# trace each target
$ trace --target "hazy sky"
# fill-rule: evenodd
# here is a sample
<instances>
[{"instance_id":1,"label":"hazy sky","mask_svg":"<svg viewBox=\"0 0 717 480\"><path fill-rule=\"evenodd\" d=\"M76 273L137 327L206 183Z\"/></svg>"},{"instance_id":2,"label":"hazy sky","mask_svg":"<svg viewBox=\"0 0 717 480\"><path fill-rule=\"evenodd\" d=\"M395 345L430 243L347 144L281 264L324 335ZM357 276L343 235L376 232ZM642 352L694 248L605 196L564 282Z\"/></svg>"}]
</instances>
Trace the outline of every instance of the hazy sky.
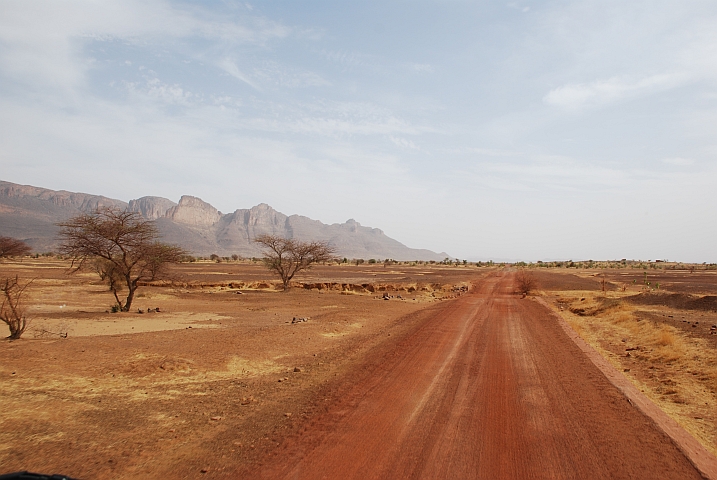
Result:
<instances>
[{"instance_id":1,"label":"hazy sky","mask_svg":"<svg viewBox=\"0 0 717 480\"><path fill-rule=\"evenodd\" d=\"M301 214L330 224L353 218L413 247L444 251L462 259L590 259L623 258L717 262L717 3L713 1L420 1L267 1L263 2L77 1L48 2L3 0L0 4L0 180L103 195L126 200L152 194L177 201L182 194L198 196L226 213L265 202L286 214Z\"/></svg>"}]
</instances>

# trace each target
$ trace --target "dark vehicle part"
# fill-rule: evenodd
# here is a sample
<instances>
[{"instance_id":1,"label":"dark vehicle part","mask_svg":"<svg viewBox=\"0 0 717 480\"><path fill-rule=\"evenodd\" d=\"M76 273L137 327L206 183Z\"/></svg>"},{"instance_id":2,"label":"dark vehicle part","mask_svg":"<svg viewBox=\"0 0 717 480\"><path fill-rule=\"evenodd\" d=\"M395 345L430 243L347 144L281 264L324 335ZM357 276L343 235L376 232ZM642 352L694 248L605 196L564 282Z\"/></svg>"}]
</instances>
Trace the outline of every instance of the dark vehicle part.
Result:
<instances>
[{"instance_id":1,"label":"dark vehicle part","mask_svg":"<svg viewBox=\"0 0 717 480\"><path fill-rule=\"evenodd\" d=\"M34 473L26 471L17 472L0 475L0 480L76 480L64 475L57 474L49 475Z\"/></svg>"}]
</instances>

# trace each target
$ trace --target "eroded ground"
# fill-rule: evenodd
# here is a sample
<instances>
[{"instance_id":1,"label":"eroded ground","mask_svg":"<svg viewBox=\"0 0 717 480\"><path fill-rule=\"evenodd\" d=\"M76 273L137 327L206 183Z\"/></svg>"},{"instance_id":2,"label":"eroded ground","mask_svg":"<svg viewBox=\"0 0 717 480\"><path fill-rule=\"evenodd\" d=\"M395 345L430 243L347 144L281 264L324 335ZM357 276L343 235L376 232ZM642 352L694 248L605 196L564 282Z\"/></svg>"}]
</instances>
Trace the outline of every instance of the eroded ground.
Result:
<instances>
[{"instance_id":1,"label":"eroded ground","mask_svg":"<svg viewBox=\"0 0 717 480\"><path fill-rule=\"evenodd\" d=\"M563 271L537 272L538 287L552 302L555 308L578 333L630 379L643 392L664 411L676 420L714 454L717 454L717 296L717 271L673 271L624 269L626 270ZM602 287L603 274L606 281L605 292Z\"/></svg>"},{"instance_id":2,"label":"eroded ground","mask_svg":"<svg viewBox=\"0 0 717 480\"><path fill-rule=\"evenodd\" d=\"M259 263L183 264L173 272L172 281L140 288L131 314L107 314L113 297L91 272L68 276L65 262L39 259L0 263L0 275L36 279L29 290L28 313L33 323L20 341L0 341L0 462L2 473L22 469L90 478L174 478L219 477L254 466L281 451L279 446L323 414L376 349L386 352L444 305L461 294L460 289L495 271L486 268L409 265L320 266L295 280L298 287L287 293L277 292L276 282ZM717 321L711 298L717 293L716 272L647 272L632 270L578 271L537 269L538 291L583 336L651 398L713 452L717 451L717 336L711 328Z\"/></svg>"},{"instance_id":3,"label":"eroded ground","mask_svg":"<svg viewBox=\"0 0 717 480\"><path fill-rule=\"evenodd\" d=\"M213 476L264 457L322 407L321 399L330 394L333 383L374 346L398 337L440 300L457 297L459 288L487 270L467 267L386 266L320 266L296 280L302 286L287 293L274 291L275 280L259 264L188 264L177 267L171 285L141 287L131 313L111 314L112 296L92 273L67 276L67 263L40 259L0 263L0 275L35 279L28 292L28 314L33 323L20 341L0 342L0 463L3 472L25 469L49 473L57 472L81 478L194 478L202 473ZM309 320L292 323L293 318Z\"/></svg>"}]
</instances>

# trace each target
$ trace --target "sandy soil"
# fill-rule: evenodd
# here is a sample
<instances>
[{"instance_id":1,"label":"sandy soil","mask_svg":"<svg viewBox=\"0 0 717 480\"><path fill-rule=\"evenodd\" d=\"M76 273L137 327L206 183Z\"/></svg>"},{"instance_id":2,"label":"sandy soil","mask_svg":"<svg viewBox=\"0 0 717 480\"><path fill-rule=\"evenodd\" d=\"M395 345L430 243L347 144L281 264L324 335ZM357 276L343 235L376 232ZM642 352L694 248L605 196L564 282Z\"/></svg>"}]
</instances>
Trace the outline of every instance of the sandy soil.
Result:
<instances>
[{"instance_id":1,"label":"sandy soil","mask_svg":"<svg viewBox=\"0 0 717 480\"><path fill-rule=\"evenodd\" d=\"M669 440L627 402L579 351L541 304L512 294L512 274L487 268L434 266L321 266L296 279L297 288L285 294L276 290L277 282L257 263L200 263L179 265L170 281L141 287L131 313L108 314L113 298L92 273L67 276L65 262L43 259L0 263L0 275L35 279L27 297L32 326L20 341L0 343L0 457L1 473L24 469L88 478L255 478L340 476L451 478L639 478L647 471L660 473L660 478L693 478L697 473ZM642 272L613 271L603 294L597 272L539 272L540 294L589 341L654 399L686 409L706 428L689 430L708 445L715 397L704 397L711 373L679 363L698 355L709 358L710 329L688 325L659 305L637 305L621 300L644 291ZM654 336L654 332L624 333L624 325L656 325L661 321L674 329L682 360L666 360L664 349L652 352L633 342ZM715 278L706 273L701 277L653 279L687 294L708 294ZM601 297L616 297L629 321L613 323ZM671 402L676 395L665 390L665 377L684 403ZM713 315L707 311L680 311L680 315ZM470 294L461 289L473 284Z\"/></svg>"},{"instance_id":2,"label":"sandy soil","mask_svg":"<svg viewBox=\"0 0 717 480\"><path fill-rule=\"evenodd\" d=\"M546 307L513 294L512 272L501 272L476 283L474 291L464 297L432 309L435 313L389 348L376 348L377 362L362 367L366 373L356 372L356 380L338 392L329 409L249 476L267 478L642 478L646 477L684 479L702 477L666 435L640 414L565 334Z\"/></svg>"},{"instance_id":3,"label":"sandy soil","mask_svg":"<svg viewBox=\"0 0 717 480\"><path fill-rule=\"evenodd\" d=\"M460 267L407 267L398 269L382 266L318 267L296 281L325 284L310 289L296 288L285 294L272 289L275 281L260 264L190 264L178 266L172 286L140 288L131 313L106 313L114 298L92 273L67 276L67 263L40 259L0 263L0 275L35 279L28 292L28 314L33 323L20 341L0 342L0 392L4 407L0 412L0 464L3 472L22 470L62 473L81 478L194 478L204 470L210 476L251 464L271 450L323 405L316 403L322 392L336 382L375 345L388 341L423 317L425 307L459 296L455 289L485 271ZM350 286L368 282L376 286L375 293ZM292 318L309 318L293 325ZM145 313L158 307L160 312Z\"/></svg>"}]
</instances>

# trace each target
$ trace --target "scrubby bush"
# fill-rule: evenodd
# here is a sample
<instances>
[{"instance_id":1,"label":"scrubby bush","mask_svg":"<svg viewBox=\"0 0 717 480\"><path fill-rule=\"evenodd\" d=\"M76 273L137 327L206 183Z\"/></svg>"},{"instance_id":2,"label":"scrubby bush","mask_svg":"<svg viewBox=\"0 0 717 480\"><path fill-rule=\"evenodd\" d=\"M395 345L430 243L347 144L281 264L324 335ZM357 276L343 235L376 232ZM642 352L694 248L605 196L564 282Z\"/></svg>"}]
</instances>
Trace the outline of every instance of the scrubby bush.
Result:
<instances>
[{"instance_id":1,"label":"scrubby bush","mask_svg":"<svg viewBox=\"0 0 717 480\"><path fill-rule=\"evenodd\" d=\"M24 241L8 237L0 237L0 258L11 257L21 257L27 255L31 252L31 249Z\"/></svg>"},{"instance_id":2,"label":"scrubby bush","mask_svg":"<svg viewBox=\"0 0 717 480\"><path fill-rule=\"evenodd\" d=\"M28 323L22 303L25 291L32 281L22 284L17 277L13 278L6 278L0 285L0 291L2 296L0 306L0 321L3 321L9 328L10 334L7 338L12 340L19 339L26 329Z\"/></svg>"},{"instance_id":3,"label":"scrubby bush","mask_svg":"<svg viewBox=\"0 0 717 480\"><path fill-rule=\"evenodd\" d=\"M534 275L532 271L524 269L520 269L516 275L516 288L518 292L524 295L528 295L535 287L536 283Z\"/></svg>"}]
</instances>

